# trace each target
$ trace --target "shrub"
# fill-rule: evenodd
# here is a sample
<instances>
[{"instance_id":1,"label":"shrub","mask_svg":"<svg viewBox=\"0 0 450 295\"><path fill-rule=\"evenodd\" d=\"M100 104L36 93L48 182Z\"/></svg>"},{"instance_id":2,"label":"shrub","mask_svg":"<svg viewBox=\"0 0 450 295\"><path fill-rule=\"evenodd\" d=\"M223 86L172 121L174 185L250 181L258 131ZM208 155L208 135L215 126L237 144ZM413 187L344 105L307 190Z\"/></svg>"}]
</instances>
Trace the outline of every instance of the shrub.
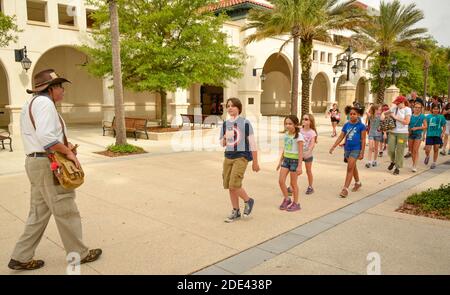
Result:
<instances>
[{"instance_id":1,"label":"shrub","mask_svg":"<svg viewBox=\"0 0 450 295\"><path fill-rule=\"evenodd\" d=\"M135 146L130 144L116 145L113 144L109 146L108 145L107 150L116 153L134 153L143 152L144 150L140 147Z\"/></svg>"},{"instance_id":2,"label":"shrub","mask_svg":"<svg viewBox=\"0 0 450 295\"><path fill-rule=\"evenodd\" d=\"M425 191L420 193L416 193L408 197L405 203L417 206L425 212L429 212L433 211L438 213L443 216L450 217L450 183L446 185L442 185L437 189L429 189Z\"/></svg>"}]
</instances>

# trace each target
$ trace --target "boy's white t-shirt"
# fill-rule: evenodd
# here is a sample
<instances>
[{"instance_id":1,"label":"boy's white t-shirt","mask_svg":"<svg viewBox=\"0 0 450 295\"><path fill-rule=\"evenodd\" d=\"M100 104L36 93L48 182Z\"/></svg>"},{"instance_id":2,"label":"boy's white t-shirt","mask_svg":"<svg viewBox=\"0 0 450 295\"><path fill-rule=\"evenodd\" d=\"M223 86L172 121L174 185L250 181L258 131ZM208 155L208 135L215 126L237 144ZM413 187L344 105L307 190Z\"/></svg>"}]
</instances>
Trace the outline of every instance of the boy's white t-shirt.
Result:
<instances>
[{"instance_id":1,"label":"boy's white t-shirt","mask_svg":"<svg viewBox=\"0 0 450 295\"><path fill-rule=\"evenodd\" d=\"M402 120L404 120L406 116L412 116L412 112L410 108L409 107L405 107L402 109L401 109L396 106L392 108L391 107L391 112L397 116ZM409 129L408 128L409 124L403 125L405 124L403 124L397 120L395 120L396 122L396 127L391 131L394 133L408 134L409 133Z\"/></svg>"}]
</instances>

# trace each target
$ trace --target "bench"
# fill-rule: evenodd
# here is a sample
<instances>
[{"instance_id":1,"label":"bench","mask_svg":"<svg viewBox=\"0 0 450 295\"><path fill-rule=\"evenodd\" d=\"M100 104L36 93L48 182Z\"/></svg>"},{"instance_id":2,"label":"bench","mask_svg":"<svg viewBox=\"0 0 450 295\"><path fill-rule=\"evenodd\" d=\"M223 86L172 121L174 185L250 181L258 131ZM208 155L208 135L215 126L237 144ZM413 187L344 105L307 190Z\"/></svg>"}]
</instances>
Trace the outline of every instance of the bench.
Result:
<instances>
[{"instance_id":1,"label":"bench","mask_svg":"<svg viewBox=\"0 0 450 295\"><path fill-rule=\"evenodd\" d=\"M10 133L7 131L0 130L0 141L2 145L2 148L5 149L5 142L3 141L8 140L9 140L9 143L6 143L10 148L10 152L12 152L13 151L12 146L12 138L10 137Z\"/></svg>"},{"instance_id":2,"label":"bench","mask_svg":"<svg viewBox=\"0 0 450 295\"><path fill-rule=\"evenodd\" d=\"M191 124L193 125L198 124L202 126L209 125L212 127L218 125L220 118L219 116L213 115L203 115L181 114L182 120L182 126L185 124Z\"/></svg>"},{"instance_id":3,"label":"bench","mask_svg":"<svg viewBox=\"0 0 450 295\"><path fill-rule=\"evenodd\" d=\"M137 132L144 132L148 140L149 138L147 131L147 124L148 120L144 118L135 118L125 117L125 126L126 132L130 132L134 134L135 140L137 140ZM116 124L115 117L114 117L112 122L107 121L103 121L103 136L105 136L105 132L109 130L112 130L114 134L114 138L116 135Z\"/></svg>"}]
</instances>

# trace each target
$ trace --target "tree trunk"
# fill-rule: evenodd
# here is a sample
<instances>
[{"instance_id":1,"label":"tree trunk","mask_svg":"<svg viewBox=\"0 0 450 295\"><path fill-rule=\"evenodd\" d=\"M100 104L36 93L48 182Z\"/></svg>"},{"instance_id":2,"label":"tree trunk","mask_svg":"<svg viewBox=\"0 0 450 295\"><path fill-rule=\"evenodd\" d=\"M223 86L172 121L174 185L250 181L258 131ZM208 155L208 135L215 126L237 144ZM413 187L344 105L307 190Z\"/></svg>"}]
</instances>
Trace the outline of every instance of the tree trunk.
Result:
<instances>
[{"instance_id":1,"label":"tree trunk","mask_svg":"<svg viewBox=\"0 0 450 295\"><path fill-rule=\"evenodd\" d=\"M166 128L168 127L167 120L167 92L163 90L160 90L159 92L161 99L161 127Z\"/></svg>"},{"instance_id":2,"label":"tree trunk","mask_svg":"<svg viewBox=\"0 0 450 295\"><path fill-rule=\"evenodd\" d=\"M304 115L309 113L310 101L310 71L312 63L311 56L313 48L313 44L312 39L308 40L303 40L302 38L300 46L300 55L302 70L301 76L302 86L302 101L301 99L302 111L301 116L303 117Z\"/></svg>"},{"instance_id":3,"label":"tree trunk","mask_svg":"<svg viewBox=\"0 0 450 295\"><path fill-rule=\"evenodd\" d=\"M299 37L296 35L294 35L294 39L293 60L293 74L292 81L291 102L291 114L293 115L297 115L298 113L298 101L299 79Z\"/></svg>"},{"instance_id":4,"label":"tree trunk","mask_svg":"<svg viewBox=\"0 0 450 295\"><path fill-rule=\"evenodd\" d=\"M116 136L116 145L123 144L127 144L124 114L123 97L122 75L121 66L120 50L119 35L119 22L117 6L116 0L109 0L110 21L111 27L112 56L114 90L115 114Z\"/></svg>"},{"instance_id":5,"label":"tree trunk","mask_svg":"<svg viewBox=\"0 0 450 295\"><path fill-rule=\"evenodd\" d=\"M428 59L425 59L424 64L424 68L423 66L424 72L424 83L423 94L423 98L426 99L428 90L428 84L429 70L430 64Z\"/></svg>"},{"instance_id":6,"label":"tree trunk","mask_svg":"<svg viewBox=\"0 0 450 295\"><path fill-rule=\"evenodd\" d=\"M384 77L386 78L379 78L379 86L377 94L377 104L381 105L384 104L384 98L386 86L386 82L385 79L389 77ZM387 70L389 52L380 52L381 61L380 62L380 71L384 69L385 70Z\"/></svg>"}]
</instances>

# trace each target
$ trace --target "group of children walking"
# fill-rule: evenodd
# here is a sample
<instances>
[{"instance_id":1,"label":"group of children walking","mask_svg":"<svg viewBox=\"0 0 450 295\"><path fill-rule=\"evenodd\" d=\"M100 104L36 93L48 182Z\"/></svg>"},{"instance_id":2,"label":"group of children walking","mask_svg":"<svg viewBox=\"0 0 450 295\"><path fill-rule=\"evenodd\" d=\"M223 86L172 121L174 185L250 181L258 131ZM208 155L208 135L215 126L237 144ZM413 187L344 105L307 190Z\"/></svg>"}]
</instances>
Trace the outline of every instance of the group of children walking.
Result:
<instances>
[{"instance_id":1,"label":"group of children walking","mask_svg":"<svg viewBox=\"0 0 450 295\"><path fill-rule=\"evenodd\" d=\"M345 183L339 195L344 198L348 196L350 184L354 178L354 185L350 191L357 192L362 186L356 161L364 159L366 143L366 135L368 135L369 145L366 168L377 167L377 157L382 156L387 143L389 156L391 161L388 170L394 170L393 174L398 175L403 165L403 158L412 157L412 171L416 172L419 159L419 150L421 142L426 140L426 155L424 163L427 165L430 159L431 148L434 152L431 169L435 168L444 133L447 134L445 138L447 143L450 119L450 107L443 113L446 117L440 114L440 107L433 105L431 109L432 113L426 116L423 112L423 105L419 102L414 102L411 110L405 97L399 96L394 100L391 108L386 105L371 105L367 114L366 124L362 123L364 109L359 106L347 107L346 111L348 120L344 125L339 136L329 151L331 155L344 139L344 160L347 164ZM225 159L223 165L223 178L224 188L228 189L232 206L232 214L224 221L231 222L241 217L239 206L239 198L243 199L245 203L243 215L247 216L251 213L254 203L254 199L250 198L242 186L242 182L248 162L253 161L252 167L255 172L259 172L259 167L256 148L256 143L251 122L238 116L242 110L242 104L238 98L229 98L226 103L227 112L231 118L223 123L221 135L221 142L225 149ZM279 173L279 186L283 197L278 209L290 212L295 212L301 209L299 198L298 176L303 173L302 166L304 161L308 180L308 186L305 194L314 194L312 167L314 150L318 136L314 117L310 114L305 114L300 121L295 115L289 115L284 120L284 126L283 149L276 169ZM340 114L335 103L329 113L332 117L333 131L332 137L337 136L336 127L340 120ZM395 122L392 128L386 132L381 127L389 117ZM408 143L409 153L404 157L404 150ZM287 187L286 182L289 176L290 187ZM443 150L445 155L445 145Z\"/></svg>"}]
</instances>

